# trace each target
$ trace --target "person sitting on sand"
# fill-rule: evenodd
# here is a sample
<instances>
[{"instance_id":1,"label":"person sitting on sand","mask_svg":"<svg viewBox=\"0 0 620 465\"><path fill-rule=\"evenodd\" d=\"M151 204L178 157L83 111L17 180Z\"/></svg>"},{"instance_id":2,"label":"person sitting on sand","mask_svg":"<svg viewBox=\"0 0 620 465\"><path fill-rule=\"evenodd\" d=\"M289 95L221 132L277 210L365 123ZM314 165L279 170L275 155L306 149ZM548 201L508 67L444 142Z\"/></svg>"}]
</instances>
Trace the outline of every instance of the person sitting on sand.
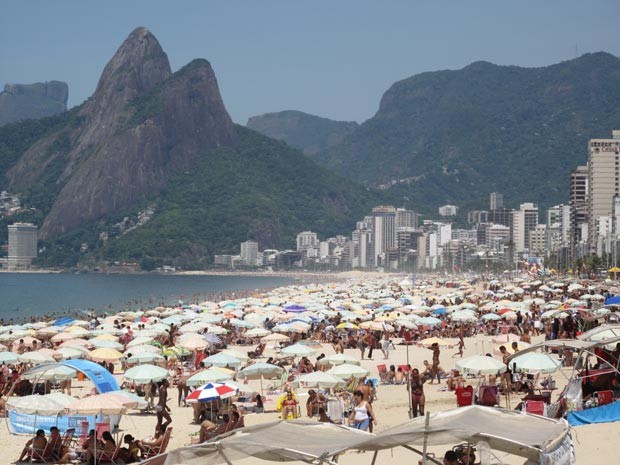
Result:
<instances>
[{"instance_id":1,"label":"person sitting on sand","mask_svg":"<svg viewBox=\"0 0 620 465\"><path fill-rule=\"evenodd\" d=\"M140 448L136 439L132 435L128 434L124 436L123 441L128 447L121 447L118 458L127 464L136 462L140 461Z\"/></svg>"},{"instance_id":2,"label":"person sitting on sand","mask_svg":"<svg viewBox=\"0 0 620 465\"><path fill-rule=\"evenodd\" d=\"M297 417L297 408L298 402L293 396L292 392L287 392L286 397L281 404L282 408L281 413L281 419L287 419L290 413L294 419Z\"/></svg>"},{"instance_id":3,"label":"person sitting on sand","mask_svg":"<svg viewBox=\"0 0 620 465\"><path fill-rule=\"evenodd\" d=\"M33 454L35 459L42 457L47 445L47 438L45 437L45 433L43 429L38 429L36 432L35 437L30 439L25 445L19 458L17 461L20 462L24 461L25 457L28 455Z\"/></svg>"},{"instance_id":4,"label":"person sitting on sand","mask_svg":"<svg viewBox=\"0 0 620 465\"><path fill-rule=\"evenodd\" d=\"M405 382L405 373L404 373L402 368L400 367L398 367L395 374L395 384L399 384L397 385L404 384Z\"/></svg>"},{"instance_id":5,"label":"person sitting on sand","mask_svg":"<svg viewBox=\"0 0 620 465\"><path fill-rule=\"evenodd\" d=\"M389 369L383 376L383 382L386 384L392 384L395 382L396 376L396 369L394 365L390 365Z\"/></svg>"},{"instance_id":6,"label":"person sitting on sand","mask_svg":"<svg viewBox=\"0 0 620 465\"><path fill-rule=\"evenodd\" d=\"M328 400L321 394L312 389L311 388L308 392L309 397L308 397L306 405L307 411L307 416L311 417L318 412L319 408L325 405Z\"/></svg>"}]
</instances>

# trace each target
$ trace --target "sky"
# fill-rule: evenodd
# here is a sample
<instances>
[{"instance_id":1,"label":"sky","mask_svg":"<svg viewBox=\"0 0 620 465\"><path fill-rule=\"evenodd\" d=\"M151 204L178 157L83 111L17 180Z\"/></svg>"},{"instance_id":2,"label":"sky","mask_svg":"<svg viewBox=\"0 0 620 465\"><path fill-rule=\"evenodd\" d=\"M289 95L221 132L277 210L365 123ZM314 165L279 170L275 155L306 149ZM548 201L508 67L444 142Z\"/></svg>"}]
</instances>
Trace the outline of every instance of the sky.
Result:
<instances>
[{"instance_id":1,"label":"sky","mask_svg":"<svg viewBox=\"0 0 620 465\"><path fill-rule=\"evenodd\" d=\"M293 109L333 119L362 122L375 115L382 95L394 82L422 72L461 68L475 61L483 60L498 64L539 67L570 59L587 52L605 51L620 57L620 0L453 0L404 1L330 0L247 0L203 1L117 0L95 1L73 0L3 0L0 16L0 85L59 80L69 83L69 107L79 104L93 93L103 68L129 33L138 26L147 27L158 39L169 58L173 72L195 58L207 58L214 68L225 104L235 123L246 124L248 117L269 112Z\"/></svg>"}]
</instances>

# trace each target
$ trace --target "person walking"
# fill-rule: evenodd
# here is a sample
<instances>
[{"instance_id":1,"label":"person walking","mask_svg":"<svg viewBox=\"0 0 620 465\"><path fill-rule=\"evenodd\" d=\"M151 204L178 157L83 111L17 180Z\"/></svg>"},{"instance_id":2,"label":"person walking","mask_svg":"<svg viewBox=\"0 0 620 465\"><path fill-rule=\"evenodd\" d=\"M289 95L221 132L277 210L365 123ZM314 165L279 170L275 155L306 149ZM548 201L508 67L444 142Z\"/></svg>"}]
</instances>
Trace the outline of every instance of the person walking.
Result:
<instances>
[{"instance_id":1,"label":"person walking","mask_svg":"<svg viewBox=\"0 0 620 465\"><path fill-rule=\"evenodd\" d=\"M167 379L164 379L161 383L159 390L159 394L158 403L155 408L157 416L157 424L156 429L160 429L162 428L165 430L172 421L170 414L170 408L167 406L168 394L167 388L169 387L169 383ZM164 418L167 421L163 422Z\"/></svg>"}]
</instances>

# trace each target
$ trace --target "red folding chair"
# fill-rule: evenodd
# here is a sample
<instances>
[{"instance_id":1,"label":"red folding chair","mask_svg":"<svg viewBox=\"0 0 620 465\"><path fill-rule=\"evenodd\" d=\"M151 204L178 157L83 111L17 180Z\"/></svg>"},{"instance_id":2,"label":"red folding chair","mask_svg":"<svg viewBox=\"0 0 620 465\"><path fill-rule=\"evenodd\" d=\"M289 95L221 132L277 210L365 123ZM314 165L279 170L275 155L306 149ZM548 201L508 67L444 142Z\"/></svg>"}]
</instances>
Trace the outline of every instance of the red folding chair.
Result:
<instances>
[{"instance_id":1,"label":"red folding chair","mask_svg":"<svg viewBox=\"0 0 620 465\"><path fill-rule=\"evenodd\" d=\"M525 412L542 416L546 416L546 405L544 401L528 400L524 402L524 408Z\"/></svg>"},{"instance_id":2,"label":"red folding chair","mask_svg":"<svg viewBox=\"0 0 620 465\"><path fill-rule=\"evenodd\" d=\"M103 423L95 423L95 436L100 439L102 436L103 432L110 432L110 425L109 423L105 423L101 422Z\"/></svg>"},{"instance_id":3,"label":"red folding chair","mask_svg":"<svg viewBox=\"0 0 620 465\"><path fill-rule=\"evenodd\" d=\"M383 382L387 373L387 366L384 364L379 364L381 365L377 365L377 368L380 380Z\"/></svg>"},{"instance_id":4,"label":"red folding chair","mask_svg":"<svg viewBox=\"0 0 620 465\"><path fill-rule=\"evenodd\" d=\"M613 391L611 390L605 390L603 391L596 391L593 395L596 400L597 398L597 405L599 406L608 404L613 402Z\"/></svg>"},{"instance_id":5,"label":"red folding chair","mask_svg":"<svg viewBox=\"0 0 620 465\"><path fill-rule=\"evenodd\" d=\"M477 404L485 406L494 406L499 405L499 396L498 387L495 385L483 385L479 387L478 393Z\"/></svg>"},{"instance_id":6,"label":"red folding chair","mask_svg":"<svg viewBox=\"0 0 620 465\"><path fill-rule=\"evenodd\" d=\"M468 386L456 388L455 392L457 400L457 407L467 406L472 405L473 401L473 388L470 384Z\"/></svg>"}]
</instances>

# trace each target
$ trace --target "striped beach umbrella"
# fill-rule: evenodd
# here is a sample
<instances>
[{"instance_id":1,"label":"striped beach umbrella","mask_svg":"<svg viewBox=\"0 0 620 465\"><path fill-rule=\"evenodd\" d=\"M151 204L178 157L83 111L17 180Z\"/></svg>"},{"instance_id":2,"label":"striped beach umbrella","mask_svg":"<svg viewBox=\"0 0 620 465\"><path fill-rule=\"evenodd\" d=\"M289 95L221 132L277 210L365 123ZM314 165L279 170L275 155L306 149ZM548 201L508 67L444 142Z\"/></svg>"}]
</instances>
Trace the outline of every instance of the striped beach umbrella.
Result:
<instances>
[{"instance_id":1,"label":"striped beach umbrella","mask_svg":"<svg viewBox=\"0 0 620 465\"><path fill-rule=\"evenodd\" d=\"M224 383L218 383L210 382L194 390L187 398L187 402L206 402L218 399L225 399L234 396L238 390L233 387Z\"/></svg>"}]
</instances>

